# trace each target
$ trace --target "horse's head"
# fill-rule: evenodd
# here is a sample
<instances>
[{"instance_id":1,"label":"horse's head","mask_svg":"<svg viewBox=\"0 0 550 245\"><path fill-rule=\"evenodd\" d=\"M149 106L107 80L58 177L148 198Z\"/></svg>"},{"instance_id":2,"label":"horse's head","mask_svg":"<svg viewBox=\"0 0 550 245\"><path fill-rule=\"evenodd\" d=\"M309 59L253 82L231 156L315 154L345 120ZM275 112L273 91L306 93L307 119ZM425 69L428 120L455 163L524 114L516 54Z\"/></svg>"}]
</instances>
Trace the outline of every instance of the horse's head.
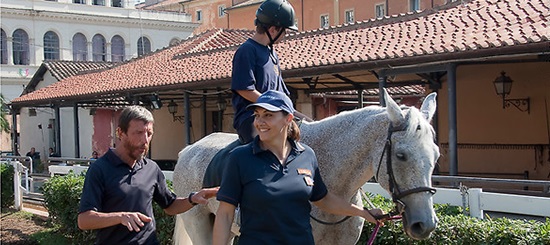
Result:
<instances>
[{"instance_id":1,"label":"horse's head","mask_svg":"<svg viewBox=\"0 0 550 245\"><path fill-rule=\"evenodd\" d=\"M432 195L436 192L431 186L432 171L440 154L438 146L434 142L435 132L429 123L435 111L436 105L436 93L432 93L425 98L420 111L414 107L401 109L384 89L387 113L390 123L388 131L388 139L382 156L375 172L378 183L390 193L398 211L403 217L403 226L406 233L413 239L426 239L436 227L437 219L433 207Z\"/></svg>"}]
</instances>

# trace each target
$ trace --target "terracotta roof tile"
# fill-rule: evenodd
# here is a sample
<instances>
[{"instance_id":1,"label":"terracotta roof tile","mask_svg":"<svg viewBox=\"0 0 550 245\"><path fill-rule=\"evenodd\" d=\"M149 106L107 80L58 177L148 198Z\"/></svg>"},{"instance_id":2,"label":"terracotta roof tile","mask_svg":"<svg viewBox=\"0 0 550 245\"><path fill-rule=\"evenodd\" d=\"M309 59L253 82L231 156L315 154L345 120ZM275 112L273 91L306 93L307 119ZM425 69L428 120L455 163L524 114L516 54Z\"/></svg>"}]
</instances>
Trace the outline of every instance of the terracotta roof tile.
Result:
<instances>
[{"instance_id":1,"label":"terracotta roof tile","mask_svg":"<svg viewBox=\"0 0 550 245\"><path fill-rule=\"evenodd\" d=\"M374 67L383 67L379 64L405 65L413 58L422 58L432 60L456 59L458 53L467 58L478 58L476 51L492 49L498 49L499 54L506 54L506 48L521 45L530 45L539 48L531 52L541 52L541 47L546 43L550 43L550 30L548 26L550 15L550 2L546 0L512 0L506 1L484 0L474 0L470 2L459 4L452 8L430 10L415 14L406 14L393 18L384 18L380 20L369 20L339 27L308 31L296 34L292 34L276 47L284 74L304 74L305 67L310 72L336 65L341 66L354 63L372 63ZM103 72L73 76L34 92L15 99L11 102L15 104L31 101L51 101L63 98L90 98L107 93L117 93L125 91L146 91L139 88L158 89L168 85L184 87L189 85L199 86L204 82L223 81L228 82L231 75L231 61L237 46L253 34L251 31L214 29L180 42L176 45L130 61Z\"/></svg>"}]
</instances>

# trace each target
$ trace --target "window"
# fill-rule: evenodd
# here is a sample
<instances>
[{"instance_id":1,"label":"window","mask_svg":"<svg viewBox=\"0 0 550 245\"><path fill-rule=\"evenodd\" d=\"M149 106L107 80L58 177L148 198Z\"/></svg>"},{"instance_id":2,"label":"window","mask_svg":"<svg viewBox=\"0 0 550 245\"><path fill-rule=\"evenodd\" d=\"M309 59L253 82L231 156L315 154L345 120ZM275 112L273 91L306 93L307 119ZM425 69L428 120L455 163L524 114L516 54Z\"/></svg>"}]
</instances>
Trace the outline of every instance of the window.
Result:
<instances>
[{"instance_id":1,"label":"window","mask_svg":"<svg viewBox=\"0 0 550 245\"><path fill-rule=\"evenodd\" d=\"M93 61L106 61L106 43L105 39L102 35L98 34L96 34L92 39L92 57Z\"/></svg>"},{"instance_id":2,"label":"window","mask_svg":"<svg viewBox=\"0 0 550 245\"><path fill-rule=\"evenodd\" d=\"M329 26L329 15L321 15L320 22L320 27L323 28L328 28Z\"/></svg>"},{"instance_id":3,"label":"window","mask_svg":"<svg viewBox=\"0 0 550 245\"><path fill-rule=\"evenodd\" d=\"M196 21L198 22L202 21L203 16L202 15L202 10L197 10L196 13Z\"/></svg>"},{"instance_id":4,"label":"window","mask_svg":"<svg viewBox=\"0 0 550 245\"><path fill-rule=\"evenodd\" d=\"M383 3L379 4L376 4L375 7L375 18L383 18L385 15L385 4Z\"/></svg>"},{"instance_id":5,"label":"window","mask_svg":"<svg viewBox=\"0 0 550 245\"><path fill-rule=\"evenodd\" d=\"M86 4L86 0L73 0L73 3L82 4Z\"/></svg>"},{"instance_id":6,"label":"window","mask_svg":"<svg viewBox=\"0 0 550 245\"><path fill-rule=\"evenodd\" d=\"M29 40L28 35L25 31L21 29L17 29L13 34L13 59L14 65L29 65Z\"/></svg>"},{"instance_id":7,"label":"window","mask_svg":"<svg viewBox=\"0 0 550 245\"><path fill-rule=\"evenodd\" d=\"M142 37L138 39L138 56L142 56L143 55L151 52L151 44L149 39L145 37Z\"/></svg>"},{"instance_id":8,"label":"window","mask_svg":"<svg viewBox=\"0 0 550 245\"><path fill-rule=\"evenodd\" d=\"M1 29L0 48L1 60L1 64L6 64L8 63L7 44L7 36L4 30L2 29Z\"/></svg>"},{"instance_id":9,"label":"window","mask_svg":"<svg viewBox=\"0 0 550 245\"><path fill-rule=\"evenodd\" d=\"M177 38L174 38L170 40L169 45L169 46L173 46L179 43L181 41Z\"/></svg>"},{"instance_id":10,"label":"window","mask_svg":"<svg viewBox=\"0 0 550 245\"><path fill-rule=\"evenodd\" d=\"M111 40L111 61L116 62L120 62L124 60L125 56L125 44L124 39L120 36L119 35L115 35Z\"/></svg>"},{"instance_id":11,"label":"window","mask_svg":"<svg viewBox=\"0 0 550 245\"><path fill-rule=\"evenodd\" d=\"M59 60L60 58L60 53L59 38L57 34L56 33L52 31L47 31L49 32L46 32L43 39L44 49L44 59L47 60Z\"/></svg>"},{"instance_id":12,"label":"window","mask_svg":"<svg viewBox=\"0 0 550 245\"><path fill-rule=\"evenodd\" d=\"M355 21L354 18L354 11L352 10L346 10L345 13L345 23L353 23Z\"/></svg>"},{"instance_id":13,"label":"window","mask_svg":"<svg viewBox=\"0 0 550 245\"><path fill-rule=\"evenodd\" d=\"M218 17L222 17L225 16L225 5L222 5L218 6Z\"/></svg>"},{"instance_id":14,"label":"window","mask_svg":"<svg viewBox=\"0 0 550 245\"><path fill-rule=\"evenodd\" d=\"M105 1L103 0L91 0L93 1L92 4L95 5L105 6Z\"/></svg>"},{"instance_id":15,"label":"window","mask_svg":"<svg viewBox=\"0 0 550 245\"><path fill-rule=\"evenodd\" d=\"M416 11L420 10L420 0L409 0L410 10L411 11Z\"/></svg>"},{"instance_id":16,"label":"window","mask_svg":"<svg viewBox=\"0 0 550 245\"><path fill-rule=\"evenodd\" d=\"M123 5L122 0L112 0L112 4L111 2L112 7L123 7Z\"/></svg>"},{"instance_id":17,"label":"window","mask_svg":"<svg viewBox=\"0 0 550 245\"><path fill-rule=\"evenodd\" d=\"M88 54L87 47L87 40L85 36L81 33L78 33L73 36L73 45L72 43L73 51L73 60L76 61L86 61L87 59L87 52Z\"/></svg>"}]
</instances>

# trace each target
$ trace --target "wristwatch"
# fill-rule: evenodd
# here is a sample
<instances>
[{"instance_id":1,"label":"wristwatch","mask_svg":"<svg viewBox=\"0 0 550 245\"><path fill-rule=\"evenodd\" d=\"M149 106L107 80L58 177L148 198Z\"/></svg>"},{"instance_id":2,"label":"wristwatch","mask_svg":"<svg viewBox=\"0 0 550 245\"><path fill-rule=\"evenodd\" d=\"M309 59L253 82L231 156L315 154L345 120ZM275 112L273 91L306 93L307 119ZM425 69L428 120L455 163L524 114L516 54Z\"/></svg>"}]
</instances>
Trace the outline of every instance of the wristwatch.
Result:
<instances>
[{"instance_id":1,"label":"wristwatch","mask_svg":"<svg viewBox=\"0 0 550 245\"><path fill-rule=\"evenodd\" d=\"M198 204L198 203L193 202L192 200L192 196L193 196L197 193L195 192L191 192L188 197L188 199L189 203L193 205L194 206Z\"/></svg>"}]
</instances>

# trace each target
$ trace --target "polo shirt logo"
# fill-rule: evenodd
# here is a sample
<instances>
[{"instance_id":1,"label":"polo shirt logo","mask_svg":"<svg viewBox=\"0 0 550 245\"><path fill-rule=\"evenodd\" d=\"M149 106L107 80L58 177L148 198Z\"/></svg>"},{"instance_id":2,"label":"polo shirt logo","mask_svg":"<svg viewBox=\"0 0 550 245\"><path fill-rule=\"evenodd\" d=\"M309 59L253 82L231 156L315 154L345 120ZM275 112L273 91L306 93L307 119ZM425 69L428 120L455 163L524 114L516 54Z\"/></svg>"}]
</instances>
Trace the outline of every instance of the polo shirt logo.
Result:
<instances>
[{"instance_id":1,"label":"polo shirt logo","mask_svg":"<svg viewBox=\"0 0 550 245\"><path fill-rule=\"evenodd\" d=\"M304 176L304 180L305 180L307 186L313 186L314 184L314 180L309 176Z\"/></svg>"},{"instance_id":2,"label":"polo shirt logo","mask_svg":"<svg viewBox=\"0 0 550 245\"><path fill-rule=\"evenodd\" d=\"M311 170L308 169L304 169L298 168L297 171L299 175L313 176L312 175Z\"/></svg>"}]
</instances>

